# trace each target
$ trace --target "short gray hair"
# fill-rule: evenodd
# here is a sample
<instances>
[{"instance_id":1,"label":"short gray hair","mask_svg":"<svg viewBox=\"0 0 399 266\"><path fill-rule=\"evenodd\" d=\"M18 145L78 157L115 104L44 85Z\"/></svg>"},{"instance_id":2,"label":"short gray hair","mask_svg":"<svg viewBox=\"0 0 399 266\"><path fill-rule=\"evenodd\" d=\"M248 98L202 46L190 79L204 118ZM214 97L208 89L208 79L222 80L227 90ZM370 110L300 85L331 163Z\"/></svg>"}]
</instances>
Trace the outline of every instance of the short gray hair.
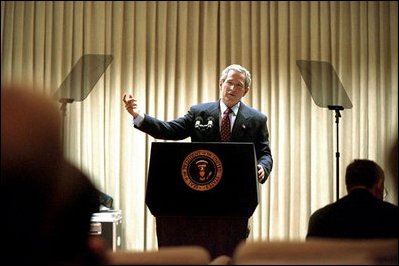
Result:
<instances>
[{"instance_id":1,"label":"short gray hair","mask_svg":"<svg viewBox=\"0 0 399 266\"><path fill-rule=\"evenodd\" d=\"M240 65L236 64L232 64L225 68L221 73L219 81L223 81L223 83L226 79L229 71L232 70L238 72L239 72L245 75L245 88L246 88L250 87L251 83L251 75L249 71L245 68Z\"/></svg>"}]
</instances>

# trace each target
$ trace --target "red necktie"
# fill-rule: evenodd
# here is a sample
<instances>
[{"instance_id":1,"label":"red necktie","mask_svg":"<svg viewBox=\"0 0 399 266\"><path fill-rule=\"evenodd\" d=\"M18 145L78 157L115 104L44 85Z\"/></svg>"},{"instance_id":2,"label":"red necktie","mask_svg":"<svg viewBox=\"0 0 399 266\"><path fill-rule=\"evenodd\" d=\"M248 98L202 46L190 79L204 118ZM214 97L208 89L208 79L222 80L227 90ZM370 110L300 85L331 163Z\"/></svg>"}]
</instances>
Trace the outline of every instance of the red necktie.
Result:
<instances>
[{"instance_id":1,"label":"red necktie","mask_svg":"<svg viewBox=\"0 0 399 266\"><path fill-rule=\"evenodd\" d=\"M221 140L222 142L226 142L230 141L231 136L230 127L230 119L229 114L233 111L229 108L228 108L224 111L221 125Z\"/></svg>"}]
</instances>

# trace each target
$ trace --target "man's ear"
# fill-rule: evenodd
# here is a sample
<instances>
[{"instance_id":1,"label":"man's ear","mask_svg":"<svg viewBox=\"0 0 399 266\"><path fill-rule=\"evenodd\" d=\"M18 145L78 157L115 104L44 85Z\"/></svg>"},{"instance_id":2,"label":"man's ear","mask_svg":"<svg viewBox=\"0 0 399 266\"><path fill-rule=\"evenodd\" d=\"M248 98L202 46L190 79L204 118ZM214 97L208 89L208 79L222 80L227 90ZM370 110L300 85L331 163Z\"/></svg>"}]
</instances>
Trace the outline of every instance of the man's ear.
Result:
<instances>
[{"instance_id":1,"label":"man's ear","mask_svg":"<svg viewBox=\"0 0 399 266\"><path fill-rule=\"evenodd\" d=\"M243 95L244 97L246 95L249 90L249 87L247 87L246 86L245 91Z\"/></svg>"},{"instance_id":2,"label":"man's ear","mask_svg":"<svg viewBox=\"0 0 399 266\"><path fill-rule=\"evenodd\" d=\"M380 199L383 199L384 189L384 183L382 180L376 183L372 189L372 193L375 194L373 195Z\"/></svg>"}]
</instances>

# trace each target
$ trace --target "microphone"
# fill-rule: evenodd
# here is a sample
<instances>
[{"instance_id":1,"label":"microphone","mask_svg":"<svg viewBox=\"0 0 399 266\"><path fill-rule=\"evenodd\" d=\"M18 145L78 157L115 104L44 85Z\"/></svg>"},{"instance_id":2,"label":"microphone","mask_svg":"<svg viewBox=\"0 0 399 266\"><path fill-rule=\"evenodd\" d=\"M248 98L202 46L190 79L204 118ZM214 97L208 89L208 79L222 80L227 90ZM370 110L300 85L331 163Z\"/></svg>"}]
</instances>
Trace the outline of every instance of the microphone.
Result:
<instances>
[{"instance_id":1,"label":"microphone","mask_svg":"<svg viewBox=\"0 0 399 266\"><path fill-rule=\"evenodd\" d=\"M196 117L195 121L196 119L195 125L195 129L200 129L201 127L202 121L203 123L203 118L201 117Z\"/></svg>"},{"instance_id":2,"label":"microphone","mask_svg":"<svg viewBox=\"0 0 399 266\"><path fill-rule=\"evenodd\" d=\"M208 122L207 124L207 128L210 129L213 127L214 121L214 117L211 117L211 116L207 118Z\"/></svg>"}]
</instances>

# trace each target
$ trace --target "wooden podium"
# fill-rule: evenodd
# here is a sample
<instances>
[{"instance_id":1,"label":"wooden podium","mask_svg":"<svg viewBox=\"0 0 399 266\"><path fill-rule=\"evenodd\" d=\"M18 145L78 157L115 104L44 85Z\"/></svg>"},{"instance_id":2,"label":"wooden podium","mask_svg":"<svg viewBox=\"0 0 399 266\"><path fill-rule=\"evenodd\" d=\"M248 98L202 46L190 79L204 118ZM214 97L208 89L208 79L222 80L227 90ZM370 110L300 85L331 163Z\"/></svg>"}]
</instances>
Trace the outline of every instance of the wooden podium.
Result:
<instances>
[{"instance_id":1,"label":"wooden podium","mask_svg":"<svg viewBox=\"0 0 399 266\"><path fill-rule=\"evenodd\" d=\"M152 146L146 194L146 203L151 212L156 218L158 246L198 245L207 248L213 258L222 255L232 255L235 248L241 241L245 240L248 234L248 218L251 217L258 204L258 189L256 159L254 147L252 143L212 143L154 142Z\"/></svg>"}]
</instances>

